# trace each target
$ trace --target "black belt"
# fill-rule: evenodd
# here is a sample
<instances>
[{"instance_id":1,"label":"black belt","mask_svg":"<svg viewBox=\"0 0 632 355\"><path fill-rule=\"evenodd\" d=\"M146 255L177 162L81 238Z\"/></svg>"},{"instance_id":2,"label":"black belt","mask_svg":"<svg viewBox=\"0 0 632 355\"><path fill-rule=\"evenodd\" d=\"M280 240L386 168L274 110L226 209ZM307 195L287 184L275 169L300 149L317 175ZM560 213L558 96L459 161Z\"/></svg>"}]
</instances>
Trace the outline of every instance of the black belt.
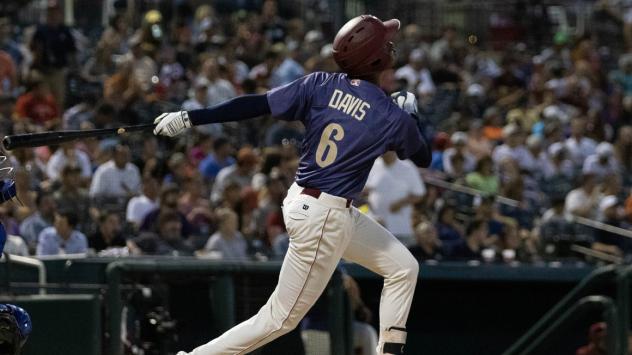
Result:
<instances>
[{"instance_id":1,"label":"black belt","mask_svg":"<svg viewBox=\"0 0 632 355\"><path fill-rule=\"evenodd\" d=\"M312 188L303 188L301 192L301 194L303 194L311 196L317 199L321 196L322 192L320 190ZM346 201L346 208L350 207L352 203L352 199L347 198Z\"/></svg>"}]
</instances>

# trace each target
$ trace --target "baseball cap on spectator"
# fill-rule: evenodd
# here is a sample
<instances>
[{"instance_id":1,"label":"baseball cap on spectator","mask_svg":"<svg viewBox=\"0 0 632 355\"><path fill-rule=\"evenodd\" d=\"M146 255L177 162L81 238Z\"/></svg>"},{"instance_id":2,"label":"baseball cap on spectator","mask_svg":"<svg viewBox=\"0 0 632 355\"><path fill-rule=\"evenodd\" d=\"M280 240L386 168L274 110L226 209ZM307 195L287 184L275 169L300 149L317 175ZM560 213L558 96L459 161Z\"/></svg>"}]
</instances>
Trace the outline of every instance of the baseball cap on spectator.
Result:
<instances>
[{"instance_id":1,"label":"baseball cap on spectator","mask_svg":"<svg viewBox=\"0 0 632 355\"><path fill-rule=\"evenodd\" d=\"M46 2L47 9L59 9L61 6L59 2L60 1L54 0L50 0Z\"/></svg>"},{"instance_id":2,"label":"baseball cap on spectator","mask_svg":"<svg viewBox=\"0 0 632 355\"><path fill-rule=\"evenodd\" d=\"M509 137L518 133L520 133L520 128L518 125L511 123L507 125L502 129L502 137L505 138Z\"/></svg>"},{"instance_id":3,"label":"baseball cap on spectator","mask_svg":"<svg viewBox=\"0 0 632 355\"><path fill-rule=\"evenodd\" d=\"M626 54L624 55L623 55L619 58L618 65L620 69L624 69L627 67L632 67L632 54Z\"/></svg>"},{"instance_id":4,"label":"baseball cap on spectator","mask_svg":"<svg viewBox=\"0 0 632 355\"><path fill-rule=\"evenodd\" d=\"M601 158L608 158L614 155L614 149L612 145L613 144L611 144L607 142L602 142L597 145L597 146L595 150L596 154Z\"/></svg>"},{"instance_id":5,"label":"baseball cap on spectator","mask_svg":"<svg viewBox=\"0 0 632 355\"><path fill-rule=\"evenodd\" d=\"M142 42L142 36L140 33L136 33L130 37L128 41L128 45L131 47L135 47L141 44Z\"/></svg>"},{"instance_id":6,"label":"baseball cap on spectator","mask_svg":"<svg viewBox=\"0 0 632 355\"><path fill-rule=\"evenodd\" d=\"M564 145L562 143L558 142L551 144L548 149L548 154L552 157L553 157L557 156L565 151Z\"/></svg>"},{"instance_id":7,"label":"baseball cap on spectator","mask_svg":"<svg viewBox=\"0 0 632 355\"><path fill-rule=\"evenodd\" d=\"M442 151L446 149L448 144L449 137L447 133L443 132L438 132L433 139L433 146L434 150Z\"/></svg>"},{"instance_id":8,"label":"baseball cap on spectator","mask_svg":"<svg viewBox=\"0 0 632 355\"><path fill-rule=\"evenodd\" d=\"M527 138L526 143L527 147L532 148L536 148L541 147L543 142L543 138L540 135L532 134Z\"/></svg>"},{"instance_id":9,"label":"baseball cap on spectator","mask_svg":"<svg viewBox=\"0 0 632 355\"><path fill-rule=\"evenodd\" d=\"M186 156L181 152L175 152L177 153L172 154L168 161L168 166L172 169L173 169L186 162Z\"/></svg>"},{"instance_id":10,"label":"baseball cap on spectator","mask_svg":"<svg viewBox=\"0 0 632 355\"><path fill-rule=\"evenodd\" d=\"M465 145L467 142L467 137L466 133L459 131L454 133L453 133L450 139L451 144L455 146L458 145Z\"/></svg>"},{"instance_id":11,"label":"baseball cap on spectator","mask_svg":"<svg viewBox=\"0 0 632 355\"><path fill-rule=\"evenodd\" d=\"M520 109L511 109L507 114L507 122L510 123L518 123L524 120L524 112Z\"/></svg>"},{"instance_id":12,"label":"baseball cap on spectator","mask_svg":"<svg viewBox=\"0 0 632 355\"><path fill-rule=\"evenodd\" d=\"M559 31L555 33L553 41L554 41L555 45L563 45L567 44L569 40L569 36L567 32L565 31Z\"/></svg>"},{"instance_id":13,"label":"baseball cap on spectator","mask_svg":"<svg viewBox=\"0 0 632 355\"><path fill-rule=\"evenodd\" d=\"M495 106L491 106L484 110L483 117L485 119L493 118L492 117L500 115L500 110Z\"/></svg>"},{"instance_id":14,"label":"baseball cap on spectator","mask_svg":"<svg viewBox=\"0 0 632 355\"><path fill-rule=\"evenodd\" d=\"M475 119L471 121L470 120L469 129L472 130L479 130L483 128L484 124L482 120L480 119Z\"/></svg>"},{"instance_id":15,"label":"baseball cap on spectator","mask_svg":"<svg viewBox=\"0 0 632 355\"><path fill-rule=\"evenodd\" d=\"M318 42L323 40L323 33L317 30L311 30L306 33L304 39L306 43L311 43Z\"/></svg>"},{"instance_id":16,"label":"baseball cap on spectator","mask_svg":"<svg viewBox=\"0 0 632 355\"><path fill-rule=\"evenodd\" d=\"M193 87L194 85L194 89L198 90L199 89L204 89L208 88L209 84L210 84L208 79L204 77L198 77L194 82Z\"/></svg>"},{"instance_id":17,"label":"baseball cap on spectator","mask_svg":"<svg viewBox=\"0 0 632 355\"><path fill-rule=\"evenodd\" d=\"M424 50L420 49L421 48L417 48L413 50L412 50L409 56L409 61L412 62L419 62L425 59L426 56Z\"/></svg>"},{"instance_id":18,"label":"baseball cap on spectator","mask_svg":"<svg viewBox=\"0 0 632 355\"><path fill-rule=\"evenodd\" d=\"M546 106L542 112L542 116L545 120L558 121L564 123L568 123L570 120L570 116L563 110L559 106L555 105Z\"/></svg>"},{"instance_id":19,"label":"baseball cap on spectator","mask_svg":"<svg viewBox=\"0 0 632 355\"><path fill-rule=\"evenodd\" d=\"M323 46L320 51L320 57L325 58L327 58L332 57L333 53L333 45L331 44L327 44Z\"/></svg>"},{"instance_id":20,"label":"baseball cap on spectator","mask_svg":"<svg viewBox=\"0 0 632 355\"><path fill-rule=\"evenodd\" d=\"M199 25L200 31L206 31L212 29L213 25L213 22L211 18L204 18L200 23Z\"/></svg>"},{"instance_id":21,"label":"baseball cap on spectator","mask_svg":"<svg viewBox=\"0 0 632 355\"><path fill-rule=\"evenodd\" d=\"M146 23L151 24L155 24L161 22L162 22L163 17L160 11L154 9L147 11L144 16L144 19Z\"/></svg>"},{"instance_id":22,"label":"baseball cap on spectator","mask_svg":"<svg viewBox=\"0 0 632 355\"><path fill-rule=\"evenodd\" d=\"M541 55L535 55L532 59L532 63L535 65L542 65L545 61L545 57Z\"/></svg>"},{"instance_id":23,"label":"baseball cap on spectator","mask_svg":"<svg viewBox=\"0 0 632 355\"><path fill-rule=\"evenodd\" d=\"M482 97L485 95L485 91L483 87L483 86L477 83L472 83L474 84L469 85L466 91L466 95L472 97Z\"/></svg>"},{"instance_id":24,"label":"baseball cap on spectator","mask_svg":"<svg viewBox=\"0 0 632 355\"><path fill-rule=\"evenodd\" d=\"M253 165L257 163L258 161L258 157L252 148L246 147L242 147L238 152L237 157L237 161L238 165Z\"/></svg>"}]
</instances>

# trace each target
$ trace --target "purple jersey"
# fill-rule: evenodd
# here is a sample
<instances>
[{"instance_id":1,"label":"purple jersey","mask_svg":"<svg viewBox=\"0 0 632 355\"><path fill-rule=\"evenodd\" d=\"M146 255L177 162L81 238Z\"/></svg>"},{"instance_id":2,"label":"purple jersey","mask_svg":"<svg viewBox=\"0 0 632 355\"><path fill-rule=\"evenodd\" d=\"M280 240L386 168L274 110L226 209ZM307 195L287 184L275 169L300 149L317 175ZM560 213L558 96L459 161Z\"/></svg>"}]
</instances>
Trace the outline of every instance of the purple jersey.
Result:
<instances>
[{"instance_id":1,"label":"purple jersey","mask_svg":"<svg viewBox=\"0 0 632 355\"><path fill-rule=\"evenodd\" d=\"M409 114L401 109L377 86L367 81L347 78L347 74L316 72L268 92L267 97L272 115L285 120L301 120L306 128L306 132L301 148L301 155L296 181L300 186L314 188L333 195L349 198L354 198L362 191L375 159L387 151L396 151L399 159L406 159L422 148L422 138L415 121Z\"/></svg>"}]
</instances>

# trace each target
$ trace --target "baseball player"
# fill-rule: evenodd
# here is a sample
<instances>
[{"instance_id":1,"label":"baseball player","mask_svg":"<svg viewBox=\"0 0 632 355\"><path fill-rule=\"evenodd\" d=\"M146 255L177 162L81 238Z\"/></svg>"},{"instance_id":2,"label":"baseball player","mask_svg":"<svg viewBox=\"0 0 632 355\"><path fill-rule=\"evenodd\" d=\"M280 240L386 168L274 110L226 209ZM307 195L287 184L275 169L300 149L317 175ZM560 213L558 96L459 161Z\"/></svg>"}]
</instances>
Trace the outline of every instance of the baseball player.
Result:
<instances>
[{"instance_id":1,"label":"baseball player","mask_svg":"<svg viewBox=\"0 0 632 355\"><path fill-rule=\"evenodd\" d=\"M411 159L417 166L428 167L432 155L420 132L421 128L415 114L417 105L413 94L398 93L391 99L377 85L379 74L392 66L395 51L392 41L401 24L395 19L383 22L374 16L362 15L351 20L340 29L333 42L334 58L344 73L316 72L261 95L245 95L206 109L165 113L156 118L154 134L176 136L194 125L243 120L269 114L282 120L300 120L307 129L302 143L300 163L295 180L283 202L283 215L290 238L290 244L281 269L278 284L268 301L255 316L229 330L219 337L193 350L192 355L246 354L294 329L322 292L341 258L360 264L385 278L380 307L380 330L377 354L402 354L406 338L406 323L418 275L418 262L394 236L372 219L352 207L352 201L362 190L375 159L387 151L395 151L400 159Z\"/></svg>"}]
</instances>

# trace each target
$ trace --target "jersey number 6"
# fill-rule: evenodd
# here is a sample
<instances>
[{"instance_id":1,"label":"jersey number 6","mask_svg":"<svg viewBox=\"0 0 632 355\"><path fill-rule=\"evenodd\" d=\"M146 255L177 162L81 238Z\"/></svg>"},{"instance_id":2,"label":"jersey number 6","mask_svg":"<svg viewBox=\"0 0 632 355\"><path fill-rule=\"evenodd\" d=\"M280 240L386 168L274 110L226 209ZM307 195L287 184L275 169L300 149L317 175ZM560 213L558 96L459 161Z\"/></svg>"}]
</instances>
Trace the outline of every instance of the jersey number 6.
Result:
<instances>
[{"instance_id":1,"label":"jersey number 6","mask_svg":"<svg viewBox=\"0 0 632 355\"><path fill-rule=\"evenodd\" d=\"M341 141L344 137L344 129L340 124L334 123L330 123L324 128L316 153L316 163L323 168L332 164L336 159L338 151L335 141Z\"/></svg>"}]
</instances>

